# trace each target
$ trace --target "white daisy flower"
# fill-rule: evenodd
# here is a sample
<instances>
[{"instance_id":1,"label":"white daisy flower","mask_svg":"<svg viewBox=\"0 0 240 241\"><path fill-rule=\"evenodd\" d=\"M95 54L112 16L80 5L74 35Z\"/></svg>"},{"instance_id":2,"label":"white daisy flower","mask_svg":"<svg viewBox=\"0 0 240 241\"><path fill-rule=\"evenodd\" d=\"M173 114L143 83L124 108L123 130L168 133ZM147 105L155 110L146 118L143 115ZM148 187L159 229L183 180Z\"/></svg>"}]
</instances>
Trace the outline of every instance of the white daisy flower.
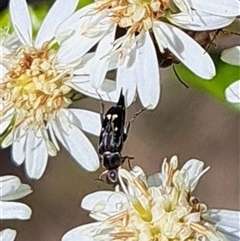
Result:
<instances>
[{"instance_id":1,"label":"white daisy flower","mask_svg":"<svg viewBox=\"0 0 240 241\"><path fill-rule=\"evenodd\" d=\"M230 48L223 51L221 55L221 60L231 65L238 66L240 66L240 46L236 46L231 48ZM225 92L225 96L228 102L233 103L240 103L240 80L236 80L236 81L232 83L226 88Z\"/></svg>"},{"instance_id":2,"label":"white daisy flower","mask_svg":"<svg viewBox=\"0 0 240 241\"><path fill-rule=\"evenodd\" d=\"M29 219L32 213L31 209L26 205L22 203L14 202L13 201L24 197L28 195L32 192L32 190L30 186L26 184L22 184L19 178L15 176L7 175L0 177L0 211L1 209L0 216L0 220L4 220L15 219L25 220ZM14 239L16 235L16 231L11 229L6 229L0 232L0 240L7 241L15 240Z\"/></svg>"},{"instance_id":3,"label":"white daisy flower","mask_svg":"<svg viewBox=\"0 0 240 241\"><path fill-rule=\"evenodd\" d=\"M92 4L87 6L80 10L59 26L56 33L58 41L69 48L62 48L59 54L65 62L69 62L77 52L80 57L97 44L95 55L92 61L90 71L90 83L95 88L99 88L103 83L107 70L117 68L116 87L118 91L122 88L126 97L127 105L131 104L137 91L144 107L155 108L158 102L160 93L158 60L155 46L158 46L158 50L162 53L167 49L179 60L197 75L205 79L211 79L215 74L215 68L213 62L208 54L201 46L185 33L182 29L201 31L211 30L221 28L231 23L239 13L239 0L220 0L222 1L210 0L206 5L205 1L195 0L151 0L147 1L135 0L97 0ZM80 49L79 45L84 45L84 48Z\"/></svg>"},{"instance_id":4,"label":"white daisy flower","mask_svg":"<svg viewBox=\"0 0 240 241\"><path fill-rule=\"evenodd\" d=\"M38 179L42 176L47 165L48 155L55 156L60 149L57 138L61 143L80 165L90 171L95 171L99 166L99 161L98 156L94 148L82 130L98 136L100 132L100 115L90 111L67 108L71 103L72 82L76 81L80 78L76 76L81 68L80 60L70 64L65 62L63 64L61 58L58 54L65 45L56 50L54 37L54 33L58 25L64 20L71 15L77 6L78 0L57 0L47 15L38 32L35 41L32 37L32 26L27 4L25 0L11 0L9 5L12 24L21 42L21 44L18 49L5 56L3 64L0 64L1 72L0 98L2 107L1 110L0 129L4 130L7 125L10 132L1 144L3 148L12 145L12 156L13 160L17 165L21 165L24 161L27 175L31 178Z\"/></svg>"},{"instance_id":5,"label":"white daisy flower","mask_svg":"<svg viewBox=\"0 0 240 241\"><path fill-rule=\"evenodd\" d=\"M240 234L240 229L239 224L240 216L239 212L223 210L208 210L207 206L194 196L193 192L200 178L210 167L203 169L204 163L195 159L190 160L179 170L177 169L178 163L177 156L172 156L170 163L164 160L161 173L150 176L148 181L141 167L136 167L130 172L123 169L119 169L119 175L120 187L123 191L116 190L115 192L109 191L101 191L95 192L85 197L82 202L81 206L85 209L90 211L90 216L98 222L88 224L72 229L63 236L62 241L75 241L79 240L90 241L118 240L131 241L168 241L172 240L187 241L198 241L202 240L209 241L224 241L228 240L235 241L239 240Z\"/></svg>"}]
</instances>

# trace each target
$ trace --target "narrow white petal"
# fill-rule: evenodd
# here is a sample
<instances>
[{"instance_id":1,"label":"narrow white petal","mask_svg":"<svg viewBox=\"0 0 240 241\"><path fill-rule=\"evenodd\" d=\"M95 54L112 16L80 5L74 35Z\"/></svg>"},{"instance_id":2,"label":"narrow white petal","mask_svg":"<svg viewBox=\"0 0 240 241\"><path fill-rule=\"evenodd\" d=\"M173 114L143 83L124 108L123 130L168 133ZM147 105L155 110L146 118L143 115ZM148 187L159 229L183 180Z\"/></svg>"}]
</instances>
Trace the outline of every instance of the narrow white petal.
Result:
<instances>
[{"instance_id":1,"label":"narrow white petal","mask_svg":"<svg viewBox=\"0 0 240 241\"><path fill-rule=\"evenodd\" d=\"M174 24L181 27L182 28L196 31L213 30L217 29L222 28L229 25L233 22L235 18L233 17L225 17L221 16L213 15L199 11L192 11L192 15L189 15L189 14L185 12L181 12L177 14L172 14L168 16L169 21Z\"/></svg>"},{"instance_id":2,"label":"narrow white petal","mask_svg":"<svg viewBox=\"0 0 240 241\"><path fill-rule=\"evenodd\" d=\"M95 3L87 5L83 8L82 8L73 14L67 19L60 24L57 28L55 34L56 39L61 43L62 43L70 36L80 31L81 27L81 21L79 20L83 20L83 17L88 15L89 10L90 10L95 7L96 4Z\"/></svg>"},{"instance_id":3,"label":"narrow white petal","mask_svg":"<svg viewBox=\"0 0 240 241\"><path fill-rule=\"evenodd\" d=\"M168 41L161 29L157 27L159 25L155 24L153 27L153 31L158 47L161 53L164 53L165 50L168 46Z\"/></svg>"},{"instance_id":4,"label":"narrow white petal","mask_svg":"<svg viewBox=\"0 0 240 241\"><path fill-rule=\"evenodd\" d=\"M4 230L0 232L0 240L3 241L14 241L15 238L17 233L16 230L8 229L4 229Z\"/></svg>"},{"instance_id":5,"label":"narrow white petal","mask_svg":"<svg viewBox=\"0 0 240 241\"><path fill-rule=\"evenodd\" d=\"M156 54L155 49L150 36L149 32L145 32L145 38L144 43L140 46L138 46L136 60L134 64L136 66L137 80L138 78L137 84L137 88L139 95L141 101L143 106L149 109L154 109L157 105L159 100L160 94L160 77L158 63Z\"/></svg>"},{"instance_id":6,"label":"narrow white petal","mask_svg":"<svg viewBox=\"0 0 240 241\"><path fill-rule=\"evenodd\" d=\"M25 159L26 153L26 138L27 136L24 130L20 128L16 131L15 136L16 141L12 144L12 149L11 153L12 155L12 159L17 165L21 165ZM20 133L17 133L18 132Z\"/></svg>"},{"instance_id":7,"label":"narrow white petal","mask_svg":"<svg viewBox=\"0 0 240 241\"><path fill-rule=\"evenodd\" d=\"M130 106L131 104L134 100L136 95L137 79L136 65L134 63L131 67L127 67L127 61L125 61L123 65L119 66L117 72L117 76L116 80L117 84L117 89L119 92L119 94L122 88L123 92L123 93L125 97L125 103L126 107Z\"/></svg>"},{"instance_id":8,"label":"narrow white petal","mask_svg":"<svg viewBox=\"0 0 240 241\"><path fill-rule=\"evenodd\" d=\"M48 157L47 149L44 141L40 131L39 130L36 134L33 130L28 134L26 142L26 155L25 166L26 172L29 177L29 178L36 179L40 179L43 174L46 168Z\"/></svg>"},{"instance_id":9,"label":"narrow white petal","mask_svg":"<svg viewBox=\"0 0 240 241\"><path fill-rule=\"evenodd\" d=\"M2 81L2 79L7 72L7 69L4 65L0 64L0 84ZM1 51L2 47L1 45L0 51ZM1 58L0 56L0 60L1 62Z\"/></svg>"},{"instance_id":10,"label":"narrow white petal","mask_svg":"<svg viewBox=\"0 0 240 241\"><path fill-rule=\"evenodd\" d=\"M138 178L145 182L147 185L146 181L147 179L145 173L141 167L139 166L134 166L130 172L133 177Z\"/></svg>"},{"instance_id":11,"label":"narrow white petal","mask_svg":"<svg viewBox=\"0 0 240 241\"><path fill-rule=\"evenodd\" d=\"M237 81L228 86L225 91L225 96L228 102L233 103L240 103L240 80L237 80Z\"/></svg>"},{"instance_id":12,"label":"narrow white petal","mask_svg":"<svg viewBox=\"0 0 240 241\"><path fill-rule=\"evenodd\" d=\"M13 131L9 133L4 139L1 144L1 147L4 148L8 147L8 146L12 145L12 144L14 141L14 132Z\"/></svg>"},{"instance_id":13,"label":"narrow white petal","mask_svg":"<svg viewBox=\"0 0 240 241\"><path fill-rule=\"evenodd\" d=\"M207 168L203 170L204 163L203 162L196 159L191 159L185 163L181 170L181 172L185 177L185 181L188 185L190 189L190 191L193 191L196 187L200 178L205 172L209 170L210 167L207 167Z\"/></svg>"},{"instance_id":14,"label":"narrow white petal","mask_svg":"<svg viewBox=\"0 0 240 241\"><path fill-rule=\"evenodd\" d=\"M99 94L103 100L116 103L117 102L119 97L119 93L117 89L116 91L116 83L117 82L106 79L105 80L100 88L99 88L96 93L96 89L92 87L92 86L90 83L89 77L84 76L86 77L74 77L68 85L74 89L90 97L97 99L99 99ZM98 91L98 95L97 93Z\"/></svg>"},{"instance_id":15,"label":"narrow white petal","mask_svg":"<svg viewBox=\"0 0 240 241\"><path fill-rule=\"evenodd\" d=\"M238 0L217 0L219 1L213 0L204 1L200 0L189 0L190 4L194 9L199 10L204 12L209 13L216 15L224 16L229 17L235 17L239 15L240 3Z\"/></svg>"},{"instance_id":16,"label":"narrow white petal","mask_svg":"<svg viewBox=\"0 0 240 241\"><path fill-rule=\"evenodd\" d=\"M150 176L149 175L148 182L148 186L150 187L155 186L153 187L158 187L162 185L163 185L162 176L162 174L161 173L157 173L155 174L154 174Z\"/></svg>"},{"instance_id":17,"label":"narrow white petal","mask_svg":"<svg viewBox=\"0 0 240 241\"><path fill-rule=\"evenodd\" d=\"M89 171L94 171L98 169L99 167L99 159L95 149L94 148L88 139L82 132L80 129L73 125L71 125L67 131L68 132L63 131L61 125L60 127L61 119L59 119L59 123L53 123L52 127L53 125L54 132L59 140L67 150L80 165L84 168Z\"/></svg>"},{"instance_id":18,"label":"narrow white petal","mask_svg":"<svg viewBox=\"0 0 240 241\"><path fill-rule=\"evenodd\" d=\"M174 2L181 12L185 12L192 13L191 7L188 0L173 0Z\"/></svg>"},{"instance_id":19,"label":"narrow white petal","mask_svg":"<svg viewBox=\"0 0 240 241\"><path fill-rule=\"evenodd\" d=\"M10 175L0 176L0 199L5 196L12 192L14 192L20 187L21 183L20 179L18 177Z\"/></svg>"},{"instance_id":20,"label":"narrow white petal","mask_svg":"<svg viewBox=\"0 0 240 241\"><path fill-rule=\"evenodd\" d=\"M29 12L28 10L28 6L26 0L10 0L9 7L12 23L13 26L21 42L26 45L31 46L32 46L32 25Z\"/></svg>"},{"instance_id":21,"label":"narrow white petal","mask_svg":"<svg viewBox=\"0 0 240 241\"><path fill-rule=\"evenodd\" d=\"M8 201L15 200L19 199L28 195L33 191L29 185L25 184L21 184L21 185L17 190L12 192L5 196L0 198L3 201Z\"/></svg>"},{"instance_id":22,"label":"narrow white petal","mask_svg":"<svg viewBox=\"0 0 240 241\"><path fill-rule=\"evenodd\" d=\"M89 37L91 38L82 35L76 34L67 40L61 45L57 55L58 59L61 64L66 64L71 63L78 60L86 53L103 37L105 33L102 33L102 35L98 35L94 37Z\"/></svg>"},{"instance_id":23,"label":"narrow white petal","mask_svg":"<svg viewBox=\"0 0 240 241\"><path fill-rule=\"evenodd\" d=\"M59 50L58 55L59 62L64 64L73 62L80 59L83 55L89 51L95 44L99 42L100 39L105 36L106 32L112 27L112 23L111 23L109 18L106 17L106 16L108 12L104 11L102 14L98 14L94 17L90 16L90 18L84 18L84 21L82 21L81 26L81 31L78 31L68 39L62 43L62 44ZM88 27L88 20L90 21Z\"/></svg>"},{"instance_id":24,"label":"narrow white petal","mask_svg":"<svg viewBox=\"0 0 240 241\"><path fill-rule=\"evenodd\" d=\"M56 0L54 4L49 11L42 24L38 32L36 39L35 45L38 49L39 48L43 45L43 43L52 39L59 24L68 18L74 11L75 10L78 3L78 0L67 0L69 1L63 0Z\"/></svg>"},{"instance_id":25,"label":"narrow white petal","mask_svg":"<svg viewBox=\"0 0 240 241\"><path fill-rule=\"evenodd\" d=\"M215 67L213 62L211 58L207 52L196 42L189 36L179 29L167 23L159 22L158 25L162 30L168 40L168 49L185 65L194 73L202 78L209 79L213 78L216 73Z\"/></svg>"},{"instance_id":26,"label":"narrow white petal","mask_svg":"<svg viewBox=\"0 0 240 241\"><path fill-rule=\"evenodd\" d=\"M0 128L0 135L8 128L12 119L14 115L14 108L12 108L8 110L5 114L6 115L2 115L1 113ZM0 111L2 111L4 107L4 103L0 103Z\"/></svg>"},{"instance_id":27,"label":"narrow white petal","mask_svg":"<svg viewBox=\"0 0 240 241\"><path fill-rule=\"evenodd\" d=\"M217 224L217 228L222 232L226 234L229 234L230 237L235 238L237 239L235 240L239 240L240 236L240 225L239 227L240 221L240 213L239 211L225 210L215 209L211 209L213 210L209 210L208 212L210 216Z\"/></svg>"},{"instance_id":28,"label":"narrow white petal","mask_svg":"<svg viewBox=\"0 0 240 241\"><path fill-rule=\"evenodd\" d=\"M79 128L91 134L98 136L100 135L101 128L101 124L100 115L99 113L92 112L92 111L76 109L69 109L66 111L69 115L69 119L70 117L71 122Z\"/></svg>"},{"instance_id":29,"label":"narrow white petal","mask_svg":"<svg viewBox=\"0 0 240 241\"><path fill-rule=\"evenodd\" d=\"M90 52L92 53L88 53L84 55L81 59L81 61L79 65L74 69L73 75L77 77L78 75L80 79L83 76L88 77L90 74L90 69L92 65L94 56L94 52Z\"/></svg>"},{"instance_id":30,"label":"narrow white petal","mask_svg":"<svg viewBox=\"0 0 240 241\"><path fill-rule=\"evenodd\" d=\"M97 240L93 237L96 235L97 231L100 231L100 222L94 222L96 223L91 223L80 226L69 231L62 237L62 241L92 241Z\"/></svg>"},{"instance_id":31,"label":"narrow white petal","mask_svg":"<svg viewBox=\"0 0 240 241\"><path fill-rule=\"evenodd\" d=\"M0 53L0 58L1 56L0 61L2 62L3 61L2 58L3 57L7 54L11 53L9 49L8 50L8 46L5 46L5 43L3 43L1 44Z\"/></svg>"},{"instance_id":32,"label":"narrow white petal","mask_svg":"<svg viewBox=\"0 0 240 241\"><path fill-rule=\"evenodd\" d=\"M128 202L127 198L123 195L120 193L115 193L111 191L99 191L90 194L84 197L81 204L81 207L86 210L91 211L94 215L94 213L99 214L102 214L101 216L99 215L98 216L97 220L99 221L101 220L102 221L106 219L111 215L113 215L119 212L123 204Z\"/></svg>"},{"instance_id":33,"label":"narrow white petal","mask_svg":"<svg viewBox=\"0 0 240 241\"><path fill-rule=\"evenodd\" d=\"M113 47L113 44L115 36L116 26L113 26L115 27L109 29L108 33L99 41L92 64L90 70L90 82L95 89L99 88L102 84L105 78L108 69L109 61L110 61L109 56L106 56L110 51Z\"/></svg>"},{"instance_id":34,"label":"narrow white petal","mask_svg":"<svg viewBox=\"0 0 240 241\"><path fill-rule=\"evenodd\" d=\"M236 47L229 48L224 50L221 55L221 60L231 65L233 65L240 66L240 46L234 46Z\"/></svg>"},{"instance_id":35,"label":"narrow white petal","mask_svg":"<svg viewBox=\"0 0 240 241\"><path fill-rule=\"evenodd\" d=\"M25 220L30 218L32 212L30 208L26 205L21 203L13 202L8 202L0 201L0 211L1 209L0 215L0 219L18 219Z\"/></svg>"}]
</instances>

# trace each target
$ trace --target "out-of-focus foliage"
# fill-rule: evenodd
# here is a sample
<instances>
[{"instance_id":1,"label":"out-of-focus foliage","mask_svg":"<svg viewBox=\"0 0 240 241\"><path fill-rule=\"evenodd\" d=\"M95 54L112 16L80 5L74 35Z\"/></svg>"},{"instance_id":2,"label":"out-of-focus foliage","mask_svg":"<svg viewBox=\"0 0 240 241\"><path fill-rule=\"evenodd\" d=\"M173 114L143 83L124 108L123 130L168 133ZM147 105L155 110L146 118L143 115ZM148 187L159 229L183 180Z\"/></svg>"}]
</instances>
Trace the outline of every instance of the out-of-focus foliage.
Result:
<instances>
[{"instance_id":1,"label":"out-of-focus foliage","mask_svg":"<svg viewBox=\"0 0 240 241\"><path fill-rule=\"evenodd\" d=\"M93 0L81 0L81 2L80 0L77 8L79 9L94 2Z\"/></svg>"},{"instance_id":2,"label":"out-of-focus foliage","mask_svg":"<svg viewBox=\"0 0 240 241\"><path fill-rule=\"evenodd\" d=\"M225 89L232 83L239 79L240 79L240 74L239 67L237 66L230 65L224 62L220 59L220 54L212 54L211 56L214 62L216 69L216 75L213 79L209 80L205 80L197 76L189 70L182 64L179 64L175 66L176 71L181 80L185 83L191 87L197 88L206 92L207 92L217 98L226 102L225 95ZM240 110L239 105L237 104L232 104L232 105Z\"/></svg>"}]
</instances>

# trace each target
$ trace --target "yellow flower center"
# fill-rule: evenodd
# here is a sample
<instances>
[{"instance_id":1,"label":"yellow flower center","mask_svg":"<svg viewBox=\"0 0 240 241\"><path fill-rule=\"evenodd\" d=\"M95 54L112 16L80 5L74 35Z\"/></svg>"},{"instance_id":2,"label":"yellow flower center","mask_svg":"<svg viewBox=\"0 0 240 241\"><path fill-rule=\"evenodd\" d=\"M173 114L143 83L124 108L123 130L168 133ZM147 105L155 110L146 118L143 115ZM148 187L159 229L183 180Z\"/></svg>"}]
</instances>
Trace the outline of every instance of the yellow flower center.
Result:
<instances>
[{"instance_id":1,"label":"yellow flower center","mask_svg":"<svg viewBox=\"0 0 240 241\"><path fill-rule=\"evenodd\" d=\"M62 69L58 67L54 53L51 52L47 44L45 44L40 50L29 46L21 46L18 51L14 54L9 55L4 57L10 64L9 70L3 78L3 82L0 87L1 98L4 103L7 103L2 112L3 116L9 109L14 108L16 121L14 125L15 128L24 122L28 125L28 128L40 128L44 126L45 122L54 117L58 110L69 105L72 101L65 96L72 90L65 83L71 73L71 69Z\"/></svg>"},{"instance_id":2,"label":"yellow flower center","mask_svg":"<svg viewBox=\"0 0 240 241\"><path fill-rule=\"evenodd\" d=\"M174 240L185 241L190 241L203 239L207 236L212 235L218 235L215 231L215 226L203 220L203 215L207 209L206 205L202 203L195 197L185 189L185 185L180 186L176 186L174 181L177 177L181 181L182 179L182 174L178 171L174 164L168 165L167 163L166 169L168 174L167 176L165 185L158 187L152 187L148 188L144 182L140 178L130 177L127 180L132 189L136 195L127 195L130 202L128 207L121 212L108 218L107 223L103 226L113 228L110 234L110 240L121 240L130 241L134 240L143 241L157 241L161 240L170 241ZM179 184L180 182L175 182Z\"/></svg>"},{"instance_id":3,"label":"yellow flower center","mask_svg":"<svg viewBox=\"0 0 240 241\"><path fill-rule=\"evenodd\" d=\"M152 27L153 21L165 16L166 16L170 7L169 0L111 0L98 0L97 2L98 6L97 10L100 11L106 9L110 9L111 12L110 15L113 21L118 24L119 27L124 28L129 28L128 33L131 34L138 33L144 30L148 30Z\"/></svg>"}]
</instances>

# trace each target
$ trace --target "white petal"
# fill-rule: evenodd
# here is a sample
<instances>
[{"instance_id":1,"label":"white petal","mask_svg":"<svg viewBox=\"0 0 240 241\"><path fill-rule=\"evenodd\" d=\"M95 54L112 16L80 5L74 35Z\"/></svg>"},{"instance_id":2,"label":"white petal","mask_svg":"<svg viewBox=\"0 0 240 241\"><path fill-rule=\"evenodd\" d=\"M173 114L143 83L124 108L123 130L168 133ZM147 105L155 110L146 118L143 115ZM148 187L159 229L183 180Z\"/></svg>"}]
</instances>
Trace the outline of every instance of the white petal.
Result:
<instances>
[{"instance_id":1,"label":"white petal","mask_svg":"<svg viewBox=\"0 0 240 241\"><path fill-rule=\"evenodd\" d=\"M154 109L157 105L159 100L160 94L160 79L158 63L156 54L155 49L150 36L149 32L145 32L145 38L144 43L140 46L138 46L136 60L134 64L136 66L137 80L138 78L137 85L138 93L143 106L149 109Z\"/></svg>"},{"instance_id":2,"label":"white petal","mask_svg":"<svg viewBox=\"0 0 240 241\"><path fill-rule=\"evenodd\" d=\"M90 70L90 82L94 88L98 89L102 84L105 78L108 69L109 61L110 61L109 56L106 56L110 51L113 48L113 44L115 36L116 26L113 27L115 28L111 28L105 36L99 41L92 64Z\"/></svg>"},{"instance_id":3,"label":"white petal","mask_svg":"<svg viewBox=\"0 0 240 241\"><path fill-rule=\"evenodd\" d=\"M39 130L36 134L33 130L28 134L26 142L26 155L25 166L26 172L29 177L29 178L36 179L40 179L43 174L46 168L48 157L47 149L44 141L40 131Z\"/></svg>"},{"instance_id":4,"label":"white petal","mask_svg":"<svg viewBox=\"0 0 240 241\"><path fill-rule=\"evenodd\" d=\"M4 139L1 144L1 147L4 148L5 148L11 145L14 141L14 132L13 131L9 133Z\"/></svg>"},{"instance_id":5,"label":"white petal","mask_svg":"<svg viewBox=\"0 0 240 241\"><path fill-rule=\"evenodd\" d=\"M12 192L14 192L20 187L21 183L20 179L18 177L9 175L5 175L5 176L0 177L0 199L5 196Z\"/></svg>"},{"instance_id":6,"label":"white petal","mask_svg":"<svg viewBox=\"0 0 240 241\"><path fill-rule=\"evenodd\" d=\"M198 31L211 30L215 30L229 25L233 22L235 18L231 17L225 17L214 15L210 15L210 14L198 11L192 11L192 15L189 15L189 14L185 12L181 12L177 14L172 14L168 16L169 21L174 24L181 27L181 28Z\"/></svg>"},{"instance_id":7,"label":"white petal","mask_svg":"<svg viewBox=\"0 0 240 241\"><path fill-rule=\"evenodd\" d=\"M30 16L28 9L28 6L26 0L10 0L9 7L12 23L13 26L21 42L26 45L31 46L32 46L32 26Z\"/></svg>"},{"instance_id":8,"label":"white petal","mask_svg":"<svg viewBox=\"0 0 240 241\"><path fill-rule=\"evenodd\" d=\"M75 76L81 78L82 76L84 77L88 77L90 74L90 68L92 64L94 56L95 55L94 52L90 52L92 53L88 53L84 55L81 59L80 64L75 68L73 72L73 76Z\"/></svg>"},{"instance_id":9,"label":"white petal","mask_svg":"<svg viewBox=\"0 0 240 241\"><path fill-rule=\"evenodd\" d=\"M237 81L231 84L226 88L225 92L225 96L228 102L233 103L240 103L240 80L237 80Z\"/></svg>"},{"instance_id":10,"label":"white petal","mask_svg":"<svg viewBox=\"0 0 240 241\"><path fill-rule=\"evenodd\" d=\"M127 198L123 194L110 191L99 191L90 194L84 197L82 201L81 206L82 208L91 212L91 217L98 220L98 221L102 221L106 219L110 216L120 212L121 209L124 204L128 202Z\"/></svg>"},{"instance_id":11,"label":"white petal","mask_svg":"<svg viewBox=\"0 0 240 241\"><path fill-rule=\"evenodd\" d=\"M7 72L7 69L4 65L0 64L0 84L2 81L2 79ZM1 45L0 51L1 51L2 47ZM0 60L1 62L1 58L0 56Z\"/></svg>"},{"instance_id":12,"label":"white petal","mask_svg":"<svg viewBox=\"0 0 240 241\"><path fill-rule=\"evenodd\" d=\"M54 132L60 141L67 150L80 165L84 168L89 171L94 171L98 169L99 167L99 159L95 149L94 148L88 139L82 132L80 129L73 125L70 126L66 133L65 132L61 126L61 120L59 117L59 123L53 122L53 126Z\"/></svg>"},{"instance_id":13,"label":"white petal","mask_svg":"<svg viewBox=\"0 0 240 241\"><path fill-rule=\"evenodd\" d=\"M136 67L134 64L130 67L127 67L127 61L125 61L123 65L119 66L117 72L117 76L116 80L117 84L117 89L119 92L119 94L122 88L123 92L123 93L125 97L125 103L126 107L130 106L134 99L135 99L136 94L137 80L138 82L137 77Z\"/></svg>"},{"instance_id":14,"label":"white petal","mask_svg":"<svg viewBox=\"0 0 240 241\"><path fill-rule=\"evenodd\" d=\"M0 240L3 241L14 241L15 238L17 233L16 230L8 229L4 229L4 230L0 232Z\"/></svg>"},{"instance_id":15,"label":"white petal","mask_svg":"<svg viewBox=\"0 0 240 241\"><path fill-rule=\"evenodd\" d=\"M1 113L0 128L0 135L8 128L14 115L14 108L9 109L7 112L6 112L4 116ZM0 110L1 112L4 107L4 103L0 103Z\"/></svg>"},{"instance_id":16,"label":"white petal","mask_svg":"<svg viewBox=\"0 0 240 241\"><path fill-rule=\"evenodd\" d=\"M22 129L18 130L22 133L21 138L17 139L16 140L12 145L12 149L11 153L12 155L12 159L17 165L21 165L24 161L26 156L26 139L27 135L24 134Z\"/></svg>"},{"instance_id":17,"label":"white petal","mask_svg":"<svg viewBox=\"0 0 240 241\"><path fill-rule=\"evenodd\" d=\"M81 26L80 19L84 20L82 18L82 17L88 14L89 10L95 7L97 5L94 3L88 5L83 8L82 8L73 14L67 19L63 22L57 27L55 35L56 35L56 39L61 43L65 41L67 37L68 37L79 31L80 31Z\"/></svg>"},{"instance_id":18,"label":"white petal","mask_svg":"<svg viewBox=\"0 0 240 241\"><path fill-rule=\"evenodd\" d=\"M200 178L205 172L209 170L210 167L208 167L203 170L204 162L200 161L196 159L191 159L185 163L181 169L181 173L185 176L185 181L188 186L189 186L191 192L192 191L196 188L196 187Z\"/></svg>"},{"instance_id":19,"label":"white petal","mask_svg":"<svg viewBox=\"0 0 240 241\"><path fill-rule=\"evenodd\" d=\"M190 4L194 9L204 11L202 12L210 13L216 15L231 17L235 17L239 15L240 3L238 0L210 0L206 1L198 0L189 0Z\"/></svg>"},{"instance_id":20,"label":"white petal","mask_svg":"<svg viewBox=\"0 0 240 241\"><path fill-rule=\"evenodd\" d=\"M95 209L96 209L96 205L98 205L100 201L106 204L108 201L109 197L113 195L115 193L112 191L98 191L96 192L91 193L84 197L81 203L81 207L86 210L91 211ZM100 211L99 209L98 211Z\"/></svg>"},{"instance_id":21,"label":"white petal","mask_svg":"<svg viewBox=\"0 0 240 241\"><path fill-rule=\"evenodd\" d=\"M52 39L59 24L69 17L74 11L78 3L78 0L67 0L69 1L61 0L56 0L54 4L49 11L42 24L38 32L36 39L35 46L39 48L41 47L43 43Z\"/></svg>"},{"instance_id":22,"label":"white petal","mask_svg":"<svg viewBox=\"0 0 240 241\"><path fill-rule=\"evenodd\" d=\"M81 35L76 34L72 37L70 38L61 45L57 55L58 59L61 64L66 64L71 63L78 60L94 46L104 35L104 32L102 35L98 35L95 37L91 37L91 38Z\"/></svg>"},{"instance_id":23,"label":"white petal","mask_svg":"<svg viewBox=\"0 0 240 241\"><path fill-rule=\"evenodd\" d=\"M101 127L101 122L100 115L101 114L86 110L74 109L69 109L66 111L70 114L69 117L72 123L78 127L79 128L85 131L94 135L98 136L100 135Z\"/></svg>"},{"instance_id":24,"label":"white petal","mask_svg":"<svg viewBox=\"0 0 240 241\"><path fill-rule=\"evenodd\" d=\"M168 40L168 47L171 52L185 65L194 73L204 79L209 79L213 78L216 73L214 64L208 53L196 42L190 37L179 29L169 24L165 23L159 22L156 27L157 31L157 26L160 27Z\"/></svg>"},{"instance_id":25,"label":"white petal","mask_svg":"<svg viewBox=\"0 0 240 241\"><path fill-rule=\"evenodd\" d=\"M95 236L96 232L100 229L100 222L95 222L97 223L91 223L80 226L69 231L62 237L62 241L92 241L97 240L92 236Z\"/></svg>"},{"instance_id":26,"label":"white petal","mask_svg":"<svg viewBox=\"0 0 240 241\"><path fill-rule=\"evenodd\" d=\"M192 13L191 7L188 0L173 0L177 7L179 8L180 12L185 12Z\"/></svg>"},{"instance_id":27,"label":"white petal","mask_svg":"<svg viewBox=\"0 0 240 241\"><path fill-rule=\"evenodd\" d=\"M162 175L161 173L157 173L155 174L154 174L150 176L149 175L148 182L148 186L150 187L155 186L153 187L158 187L162 185L163 185L162 179Z\"/></svg>"},{"instance_id":28,"label":"white petal","mask_svg":"<svg viewBox=\"0 0 240 241\"><path fill-rule=\"evenodd\" d=\"M134 166L130 172L135 178L139 178L143 180L144 180L144 182L146 181L146 177L145 173L141 167L139 166Z\"/></svg>"},{"instance_id":29,"label":"white petal","mask_svg":"<svg viewBox=\"0 0 240 241\"><path fill-rule=\"evenodd\" d=\"M83 76L85 77L74 77L68 85L74 89L90 97L94 98L99 99L99 97L97 93L98 92L101 97L104 101L114 102L115 104L118 100L119 96L119 91L116 90L116 83L117 82L106 79L105 80L100 88L99 88L96 93L96 89L92 87L91 83L90 85L89 77Z\"/></svg>"},{"instance_id":30,"label":"white petal","mask_svg":"<svg viewBox=\"0 0 240 241\"><path fill-rule=\"evenodd\" d=\"M0 211L1 209L0 215L0 219L18 219L25 220L30 218L32 212L30 208L26 205L21 203L13 202L8 202L0 201Z\"/></svg>"},{"instance_id":31,"label":"white petal","mask_svg":"<svg viewBox=\"0 0 240 241\"><path fill-rule=\"evenodd\" d=\"M3 201L7 201L16 200L26 196L30 194L31 192L32 194L32 190L30 186L26 184L21 184L21 185L17 190L12 192L5 196L0 198Z\"/></svg>"},{"instance_id":32,"label":"white petal","mask_svg":"<svg viewBox=\"0 0 240 241\"><path fill-rule=\"evenodd\" d=\"M90 23L96 25L91 27L87 26L82 26L81 33L77 32L71 37L64 42L63 43L60 47L58 54L58 58L60 63L66 64L67 63L71 63L79 59L86 53L105 35L108 30L112 28L113 24L110 21L110 19L106 18L107 11L106 11L99 15L96 15L95 19ZM88 19L84 20L85 21Z\"/></svg>"},{"instance_id":33,"label":"white petal","mask_svg":"<svg viewBox=\"0 0 240 241\"><path fill-rule=\"evenodd\" d=\"M239 240L240 236L240 225L239 227L240 221L240 212L238 211L211 209L213 210L209 210L208 212L211 218L213 218L216 223L217 223L217 227L221 232L225 234L229 234L230 237L235 238L237 239L235 240Z\"/></svg>"},{"instance_id":34,"label":"white petal","mask_svg":"<svg viewBox=\"0 0 240 241\"><path fill-rule=\"evenodd\" d=\"M231 65L233 65L240 66L240 46L234 46L236 47L229 48L223 51L221 55L221 60Z\"/></svg>"}]
</instances>

